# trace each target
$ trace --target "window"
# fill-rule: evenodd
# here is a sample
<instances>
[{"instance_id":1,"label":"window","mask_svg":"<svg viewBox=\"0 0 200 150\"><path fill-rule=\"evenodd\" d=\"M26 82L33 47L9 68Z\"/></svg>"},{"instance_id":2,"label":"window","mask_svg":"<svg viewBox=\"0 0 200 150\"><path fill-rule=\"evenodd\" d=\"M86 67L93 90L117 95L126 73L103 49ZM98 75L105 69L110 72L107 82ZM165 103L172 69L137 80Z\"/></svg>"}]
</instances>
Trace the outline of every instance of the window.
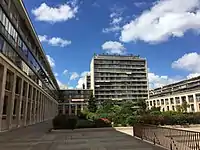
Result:
<instances>
[{"instance_id":1,"label":"window","mask_svg":"<svg viewBox=\"0 0 200 150\"><path fill-rule=\"evenodd\" d=\"M153 100L153 105L156 106L156 102L157 101Z\"/></svg>"},{"instance_id":2,"label":"window","mask_svg":"<svg viewBox=\"0 0 200 150\"><path fill-rule=\"evenodd\" d=\"M186 96L182 96L181 98L182 102L185 102L186 100Z\"/></svg>"},{"instance_id":3,"label":"window","mask_svg":"<svg viewBox=\"0 0 200 150\"><path fill-rule=\"evenodd\" d=\"M3 111L3 115L6 115L7 111L8 98L9 97L5 95L4 100Z\"/></svg>"},{"instance_id":4,"label":"window","mask_svg":"<svg viewBox=\"0 0 200 150\"><path fill-rule=\"evenodd\" d=\"M180 98L179 97L175 97L176 104L180 104Z\"/></svg>"},{"instance_id":5,"label":"window","mask_svg":"<svg viewBox=\"0 0 200 150\"><path fill-rule=\"evenodd\" d=\"M20 94L21 82L21 78L17 76L16 81L16 85L15 92L16 94Z\"/></svg>"},{"instance_id":6,"label":"window","mask_svg":"<svg viewBox=\"0 0 200 150\"><path fill-rule=\"evenodd\" d=\"M172 110L175 111L175 106L172 106Z\"/></svg>"},{"instance_id":7,"label":"window","mask_svg":"<svg viewBox=\"0 0 200 150\"><path fill-rule=\"evenodd\" d=\"M194 112L195 111L194 104L191 104L190 107L191 107L191 111Z\"/></svg>"},{"instance_id":8,"label":"window","mask_svg":"<svg viewBox=\"0 0 200 150\"><path fill-rule=\"evenodd\" d=\"M169 105L169 100L167 99L165 99L165 104L168 105Z\"/></svg>"},{"instance_id":9,"label":"window","mask_svg":"<svg viewBox=\"0 0 200 150\"><path fill-rule=\"evenodd\" d=\"M157 100L157 105L160 105L160 100Z\"/></svg>"},{"instance_id":10,"label":"window","mask_svg":"<svg viewBox=\"0 0 200 150\"><path fill-rule=\"evenodd\" d=\"M195 97L196 95L196 99L199 103L200 99L200 94L196 94Z\"/></svg>"},{"instance_id":11,"label":"window","mask_svg":"<svg viewBox=\"0 0 200 150\"><path fill-rule=\"evenodd\" d=\"M164 99L161 99L161 105L164 105Z\"/></svg>"},{"instance_id":12,"label":"window","mask_svg":"<svg viewBox=\"0 0 200 150\"><path fill-rule=\"evenodd\" d=\"M170 103L173 104L174 104L174 98L170 98Z\"/></svg>"},{"instance_id":13,"label":"window","mask_svg":"<svg viewBox=\"0 0 200 150\"><path fill-rule=\"evenodd\" d=\"M189 102L194 102L194 100L193 95L189 95L188 98Z\"/></svg>"},{"instance_id":14,"label":"window","mask_svg":"<svg viewBox=\"0 0 200 150\"><path fill-rule=\"evenodd\" d=\"M4 43L4 41L0 36L0 51L2 51Z\"/></svg>"},{"instance_id":15,"label":"window","mask_svg":"<svg viewBox=\"0 0 200 150\"><path fill-rule=\"evenodd\" d=\"M14 105L13 108L14 106L13 111L13 115L16 115L17 101L17 99L15 99L14 101Z\"/></svg>"},{"instance_id":16,"label":"window","mask_svg":"<svg viewBox=\"0 0 200 150\"><path fill-rule=\"evenodd\" d=\"M167 111L169 111L169 106L167 106Z\"/></svg>"},{"instance_id":17,"label":"window","mask_svg":"<svg viewBox=\"0 0 200 150\"><path fill-rule=\"evenodd\" d=\"M150 101L150 106L152 106L152 101Z\"/></svg>"},{"instance_id":18,"label":"window","mask_svg":"<svg viewBox=\"0 0 200 150\"><path fill-rule=\"evenodd\" d=\"M7 71L6 84L6 90L7 90L11 91L11 87L13 74L9 71Z\"/></svg>"}]
</instances>

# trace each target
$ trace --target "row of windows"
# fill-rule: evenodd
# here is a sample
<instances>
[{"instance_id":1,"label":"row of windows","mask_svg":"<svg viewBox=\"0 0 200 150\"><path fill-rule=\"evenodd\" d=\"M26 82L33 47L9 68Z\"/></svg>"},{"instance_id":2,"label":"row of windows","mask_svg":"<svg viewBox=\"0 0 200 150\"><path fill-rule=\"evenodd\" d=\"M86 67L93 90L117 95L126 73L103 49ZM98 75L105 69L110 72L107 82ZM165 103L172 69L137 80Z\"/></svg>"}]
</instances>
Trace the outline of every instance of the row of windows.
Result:
<instances>
[{"instance_id":1,"label":"row of windows","mask_svg":"<svg viewBox=\"0 0 200 150\"><path fill-rule=\"evenodd\" d=\"M173 104L177 103L175 104L180 104L181 102L182 100L182 102L186 101L186 96L181 96L182 97L178 97L167 99L169 98L164 99L147 101L147 104L151 106L156 106L156 104L159 105L166 105ZM188 95L187 98L188 96L188 101L192 103L193 101L194 103L194 96L192 95ZM195 94L196 100L198 102L200 102L200 92L199 94Z\"/></svg>"},{"instance_id":2,"label":"row of windows","mask_svg":"<svg viewBox=\"0 0 200 150\"><path fill-rule=\"evenodd\" d=\"M16 32L11 24L0 8L0 17L5 18L2 20L7 20L7 21L1 22L0 24L0 28L2 32L15 47L17 46L21 51L21 52L25 57L28 61L31 66L33 66L33 69L41 75L44 79L46 81L47 87L43 86L42 86L41 81L39 81L37 77L32 70L32 69L29 68L24 61L22 61L18 54L10 47L8 43L6 43L0 36L0 50L7 56L21 69L38 84L40 85L46 89L55 90L55 89L48 80L48 78L42 75L46 75L44 73L37 63L32 54L28 49L24 43L22 41L19 36L15 37L15 41L12 35L15 35ZM16 44L16 39L18 39L18 41ZM48 91L48 93L52 93L53 92ZM4 30L7 28L8 30ZM10 32L7 31L9 31L10 28ZM51 94L53 96L55 95L53 94L53 95Z\"/></svg>"},{"instance_id":3,"label":"row of windows","mask_svg":"<svg viewBox=\"0 0 200 150\"><path fill-rule=\"evenodd\" d=\"M2 21L2 25L3 25L10 36L12 40L12 44L14 41L14 45L22 51L24 56L28 59L32 66L37 70L38 70L39 66L39 65L29 49L28 49L26 45L20 37L9 20L3 12L1 8L0 9L0 20ZM30 42L28 42L28 38L32 38L30 36L26 38L25 37L24 35L25 40L30 44ZM44 61L40 59L40 61L43 65L44 67L45 65ZM23 33L19 26L18 28L20 32L23 36ZM32 45L30 47L32 48L33 52L37 52L38 51L34 50ZM50 78L49 81L52 85L53 83ZM15 15L11 15L11 17L11 18L15 18L13 17L12 16L16 16ZM40 56L42 55L38 55L38 58L42 57ZM54 85L53 84L54 88L55 89L56 89ZM45 73L47 73L46 71L45 71L44 69ZM50 76L48 74L46 75ZM11 14L13 13L9 13Z\"/></svg>"},{"instance_id":4,"label":"row of windows","mask_svg":"<svg viewBox=\"0 0 200 150\"><path fill-rule=\"evenodd\" d=\"M129 64L134 65L132 64L140 66L141 65L145 65L145 61L140 61L126 60L95 60L95 64L116 64L127 65L131 65Z\"/></svg>"}]
</instances>

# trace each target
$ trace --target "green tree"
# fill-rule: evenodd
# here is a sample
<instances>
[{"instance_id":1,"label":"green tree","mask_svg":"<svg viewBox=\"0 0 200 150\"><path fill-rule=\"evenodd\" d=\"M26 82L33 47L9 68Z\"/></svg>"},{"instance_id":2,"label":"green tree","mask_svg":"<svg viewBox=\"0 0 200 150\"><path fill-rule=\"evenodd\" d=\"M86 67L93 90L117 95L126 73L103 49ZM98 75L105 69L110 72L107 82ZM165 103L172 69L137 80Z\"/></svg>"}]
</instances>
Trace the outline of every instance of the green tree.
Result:
<instances>
[{"instance_id":1,"label":"green tree","mask_svg":"<svg viewBox=\"0 0 200 150\"><path fill-rule=\"evenodd\" d=\"M190 106L186 101L183 101L182 106L181 104L182 112L187 112L187 108L191 107Z\"/></svg>"},{"instance_id":2,"label":"green tree","mask_svg":"<svg viewBox=\"0 0 200 150\"><path fill-rule=\"evenodd\" d=\"M96 103L95 98L91 92L88 103L88 110L91 112L95 113L97 111L97 107Z\"/></svg>"},{"instance_id":3,"label":"green tree","mask_svg":"<svg viewBox=\"0 0 200 150\"><path fill-rule=\"evenodd\" d=\"M146 100L138 100L135 104L133 108L136 110L136 114L141 114L139 115L145 114L147 109L147 105L145 101Z\"/></svg>"}]
</instances>

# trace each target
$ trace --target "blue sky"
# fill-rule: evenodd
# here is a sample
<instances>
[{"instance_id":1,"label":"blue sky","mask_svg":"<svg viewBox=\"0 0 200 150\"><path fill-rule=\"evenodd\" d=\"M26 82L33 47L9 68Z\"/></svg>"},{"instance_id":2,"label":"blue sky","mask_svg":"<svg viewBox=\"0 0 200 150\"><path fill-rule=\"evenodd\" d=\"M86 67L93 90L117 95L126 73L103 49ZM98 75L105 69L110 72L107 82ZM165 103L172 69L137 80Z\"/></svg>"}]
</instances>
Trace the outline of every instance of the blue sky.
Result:
<instances>
[{"instance_id":1,"label":"blue sky","mask_svg":"<svg viewBox=\"0 0 200 150\"><path fill-rule=\"evenodd\" d=\"M91 59L94 53L102 53L133 54L146 58L148 62L150 87L153 88L185 79L200 75L200 0L137 0L36 0L32 1L28 0L24 0L25 5L48 58L59 84L63 88L80 88L83 81L83 77L89 69Z\"/></svg>"}]
</instances>

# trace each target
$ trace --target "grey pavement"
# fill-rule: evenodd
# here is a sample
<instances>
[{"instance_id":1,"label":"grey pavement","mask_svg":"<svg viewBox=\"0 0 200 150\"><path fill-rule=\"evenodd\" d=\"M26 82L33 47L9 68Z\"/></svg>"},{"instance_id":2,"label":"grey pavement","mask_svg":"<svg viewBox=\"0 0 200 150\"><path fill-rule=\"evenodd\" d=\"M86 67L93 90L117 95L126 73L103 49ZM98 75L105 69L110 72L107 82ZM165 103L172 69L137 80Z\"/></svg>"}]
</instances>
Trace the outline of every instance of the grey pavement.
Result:
<instances>
[{"instance_id":1,"label":"grey pavement","mask_svg":"<svg viewBox=\"0 0 200 150\"><path fill-rule=\"evenodd\" d=\"M51 127L51 122L42 123L11 131L11 132L0 133L0 150L164 150L161 148L137 139L127 134L127 128L125 133L123 133L111 128L99 129L77 129L73 131L70 130L66 131L57 131L47 132Z\"/></svg>"}]
</instances>

